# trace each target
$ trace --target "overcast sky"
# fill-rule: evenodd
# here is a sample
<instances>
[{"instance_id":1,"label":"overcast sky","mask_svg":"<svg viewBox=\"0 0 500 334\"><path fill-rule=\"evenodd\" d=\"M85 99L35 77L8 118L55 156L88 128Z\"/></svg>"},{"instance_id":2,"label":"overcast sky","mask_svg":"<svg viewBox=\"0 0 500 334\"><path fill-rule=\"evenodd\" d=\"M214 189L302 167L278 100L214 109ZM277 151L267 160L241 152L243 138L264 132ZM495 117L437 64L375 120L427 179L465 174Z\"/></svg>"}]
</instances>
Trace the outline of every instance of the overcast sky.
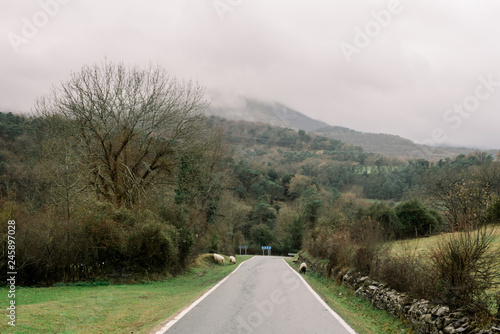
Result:
<instances>
[{"instance_id":1,"label":"overcast sky","mask_svg":"<svg viewBox=\"0 0 500 334\"><path fill-rule=\"evenodd\" d=\"M98 0L0 0L0 110L29 112L35 98L48 92L51 86L67 79L71 71L77 71L84 65L109 60L141 65L158 64L180 78L197 80L210 91L232 96L245 96L282 103L315 119L361 131L396 134L420 143L469 146L500 149L500 2L480 0L399 0L336 1L330 0Z\"/></svg>"}]
</instances>

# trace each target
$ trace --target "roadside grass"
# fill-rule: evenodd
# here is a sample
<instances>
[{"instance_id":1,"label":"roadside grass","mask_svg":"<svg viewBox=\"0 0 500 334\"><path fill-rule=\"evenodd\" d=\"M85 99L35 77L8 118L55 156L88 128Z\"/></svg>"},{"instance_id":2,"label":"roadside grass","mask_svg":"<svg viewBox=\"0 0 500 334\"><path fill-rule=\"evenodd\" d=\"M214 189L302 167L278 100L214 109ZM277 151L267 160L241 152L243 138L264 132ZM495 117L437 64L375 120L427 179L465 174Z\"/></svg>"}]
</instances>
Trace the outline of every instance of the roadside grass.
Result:
<instances>
[{"instance_id":1,"label":"roadside grass","mask_svg":"<svg viewBox=\"0 0 500 334\"><path fill-rule=\"evenodd\" d=\"M215 284L235 269L237 265L231 265L219 266L211 261L211 255L206 254L197 259L191 269L185 274L158 282L143 282L143 284L101 285L82 284L44 288L28 288L20 287L16 289L16 327L9 326L6 308L9 302L7 294L8 290L4 286L0 290L1 297L0 302L3 310L0 326L0 333L148 333L195 300ZM236 256L238 264L253 256Z\"/></svg>"},{"instance_id":2,"label":"roadside grass","mask_svg":"<svg viewBox=\"0 0 500 334\"><path fill-rule=\"evenodd\" d=\"M332 309L337 313L359 334L400 333L407 333L414 334L416 333L411 327L409 323L395 317L384 311L373 307L370 302L356 296L353 291L343 286L337 284L332 280L309 271L303 276L311 286ZM294 264L291 259L285 260L298 272L298 265Z\"/></svg>"}]
</instances>

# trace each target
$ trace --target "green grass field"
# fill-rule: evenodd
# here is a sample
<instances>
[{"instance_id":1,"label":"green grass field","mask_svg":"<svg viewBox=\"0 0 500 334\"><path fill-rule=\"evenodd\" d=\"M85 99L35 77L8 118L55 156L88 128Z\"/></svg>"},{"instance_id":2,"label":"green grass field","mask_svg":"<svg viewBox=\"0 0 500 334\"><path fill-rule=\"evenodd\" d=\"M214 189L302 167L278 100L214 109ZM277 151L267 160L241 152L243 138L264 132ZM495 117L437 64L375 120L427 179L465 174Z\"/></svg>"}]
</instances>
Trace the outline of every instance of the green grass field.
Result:
<instances>
[{"instance_id":1,"label":"green grass field","mask_svg":"<svg viewBox=\"0 0 500 334\"><path fill-rule=\"evenodd\" d=\"M453 233L443 233L443 234L420 238L391 242L391 251L395 254L401 254L403 251L408 250L414 251L418 254L420 253L423 255L437 245L440 240L453 235ZM493 238L492 249L496 249L500 248L500 228L496 226L488 226L488 232L490 232Z\"/></svg>"},{"instance_id":2,"label":"green grass field","mask_svg":"<svg viewBox=\"0 0 500 334\"><path fill-rule=\"evenodd\" d=\"M371 303L361 298L357 297L353 291L343 286L337 285L334 281L315 274L309 271L304 277L311 286L331 308L343 318L357 333L364 334L373 334L386 333L388 334L415 333L409 324L395 317L384 311L377 309L371 305ZM296 270L298 270L298 265L292 263L290 259L286 261Z\"/></svg>"},{"instance_id":3,"label":"green grass field","mask_svg":"<svg viewBox=\"0 0 500 334\"><path fill-rule=\"evenodd\" d=\"M0 289L1 296L0 301L4 316L1 316L0 333L148 333L195 300L215 284L235 269L238 265L229 265L221 266L211 263L207 255L204 259L198 259L192 269L187 273L174 278L158 282L128 285L86 286L61 286L46 288L18 288L16 292L16 327L8 325L7 311L8 301L7 288ZM250 256L237 256L237 264L252 257Z\"/></svg>"}]
</instances>

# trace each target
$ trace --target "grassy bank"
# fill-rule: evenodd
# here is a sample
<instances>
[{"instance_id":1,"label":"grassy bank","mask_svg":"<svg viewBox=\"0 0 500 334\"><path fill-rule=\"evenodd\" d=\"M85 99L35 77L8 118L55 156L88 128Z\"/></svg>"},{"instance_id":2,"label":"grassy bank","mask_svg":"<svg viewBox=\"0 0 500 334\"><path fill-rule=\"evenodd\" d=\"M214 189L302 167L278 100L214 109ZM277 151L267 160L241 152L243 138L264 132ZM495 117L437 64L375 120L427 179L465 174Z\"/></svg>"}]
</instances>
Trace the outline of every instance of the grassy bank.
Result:
<instances>
[{"instance_id":1,"label":"grassy bank","mask_svg":"<svg viewBox=\"0 0 500 334\"><path fill-rule=\"evenodd\" d=\"M0 333L147 333L196 299L217 282L235 269L236 265L219 266L211 262L210 257L206 256L198 259L190 271L177 277L158 282L148 282L143 284L123 285L92 286L88 284L45 288L18 288L16 292L16 326L12 327L7 324L6 310L8 303L6 287L0 290L1 296L0 300L3 310L0 326ZM252 256L237 256L238 264Z\"/></svg>"},{"instance_id":2,"label":"grassy bank","mask_svg":"<svg viewBox=\"0 0 500 334\"><path fill-rule=\"evenodd\" d=\"M409 324L391 315L386 312L375 308L367 301L356 296L353 291L343 286L337 285L333 280L325 278L309 271L304 277L311 286L331 308L341 316L354 330L360 334L397 333L415 333ZM292 263L290 259L286 261L296 270L298 270L298 265Z\"/></svg>"},{"instance_id":3,"label":"grassy bank","mask_svg":"<svg viewBox=\"0 0 500 334\"><path fill-rule=\"evenodd\" d=\"M406 251L414 251L418 254L422 254L423 256L434 247L443 239L454 235L461 232L455 232L453 233L444 233L428 237L424 237L413 239L393 241L391 243L391 250L393 254L400 254ZM493 250L497 251L500 247L500 226L492 225L487 227L488 231L493 239L492 246Z\"/></svg>"}]
</instances>

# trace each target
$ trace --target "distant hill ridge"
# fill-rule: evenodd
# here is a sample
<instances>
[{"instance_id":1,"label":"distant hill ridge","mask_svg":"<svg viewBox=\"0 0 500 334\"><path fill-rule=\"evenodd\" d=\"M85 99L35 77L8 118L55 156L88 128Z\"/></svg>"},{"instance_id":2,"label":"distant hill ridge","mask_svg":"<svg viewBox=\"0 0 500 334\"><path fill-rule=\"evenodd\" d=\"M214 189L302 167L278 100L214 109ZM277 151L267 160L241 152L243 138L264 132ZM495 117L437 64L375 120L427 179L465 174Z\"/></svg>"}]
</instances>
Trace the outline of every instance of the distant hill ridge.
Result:
<instances>
[{"instance_id":1,"label":"distant hill ridge","mask_svg":"<svg viewBox=\"0 0 500 334\"><path fill-rule=\"evenodd\" d=\"M476 150L472 148L430 147L417 144L408 139L395 135L376 133L366 133L339 126L332 126L324 122L313 119L287 106L277 102L265 102L254 99L246 98L242 98L236 106L229 107L219 102L216 107L211 107L209 112L211 114L233 120L241 120L266 123L271 125L312 132L330 138L337 139L349 144L362 147L365 152L376 153L394 157L423 158L436 161L448 157L453 157L459 154L467 154ZM487 152L495 156L496 151L490 150Z\"/></svg>"},{"instance_id":2,"label":"distant hill ridge","mask_svg":"<svg viewBox=\"0 0 500 334\"><path fill-rule=\"evenodd\" d=\"M368 133L356 131L348 128L336 126L330 126L313 131L326 137L338 139L350 144L362 147L366 152L378 153L389 156L421 158L426 158L432 160L436 160L450 156L454 156L461 153L470 153L473 149L452 149L437 147L428 147L417 144L408 139L395 135L375 133Z\"/></svg>"},{"instance_id":3,"label":"distant hill ridge","mask_svg":"<svg viewBox=\"0 0 500 334\"><path fill-rule=\"evenodd\" d=\"M382 154L387 156L398 157L423 158L436 161L448 157L453 157L459 154L467 154L477 150L472 148L434 147L429 147L417 144L408 139L395 135L376 133L366 133L339 126L332 126L324 122L313 119L283 104L276 102L265 102L249 98L239 98L236 103L225 103L220 98L208 109L208 114L232 120L239 120L264 123L269 125L311 132L330 138L340 140L350 145L362 147L365 152ZM497 153L496 149L487 151L495 157ZM7 110L0 112L6 115L12 112Z\"/></svg>"},{"instance_id":4,"label":"distant hill ridge","mask_svg":"<svg viewBox=\"0 0 500 334\"><path fill-rule=\"evenodd\" d=\"M332 126L324 122L315 120L297 111L277 102L271 103L263 102L252 99L244 99L245 103L235 108L223 108L219 107L212 110L212 114L234 120L242 120L266 123L275 126L287 127L297 130L311 131L324 136L341 140L347 143L357 146L361 146L366 151L392 155L393 151L399 152L410 149L414 150L418 150L418 145L407 139L394 135L367 133L357 131L344 127L336 126Z\"/></svg>"},{"instance_id":5,"label":"distant hill ridge","mask_svg":"<svg viewBox=\"0 0 500 334\"><path fill-rule=\"evenodd\" d=\"M222 106L211 107L209 113L213 115L226 118L232 120L242 120L254 122L260 122L276 126L291 128L297 130L312 131L329 126L329 124L311 118L278 102L271 103L258 101L254 99L245 98L238 104L231 107Z\"/></svg>"}]
</instances>

